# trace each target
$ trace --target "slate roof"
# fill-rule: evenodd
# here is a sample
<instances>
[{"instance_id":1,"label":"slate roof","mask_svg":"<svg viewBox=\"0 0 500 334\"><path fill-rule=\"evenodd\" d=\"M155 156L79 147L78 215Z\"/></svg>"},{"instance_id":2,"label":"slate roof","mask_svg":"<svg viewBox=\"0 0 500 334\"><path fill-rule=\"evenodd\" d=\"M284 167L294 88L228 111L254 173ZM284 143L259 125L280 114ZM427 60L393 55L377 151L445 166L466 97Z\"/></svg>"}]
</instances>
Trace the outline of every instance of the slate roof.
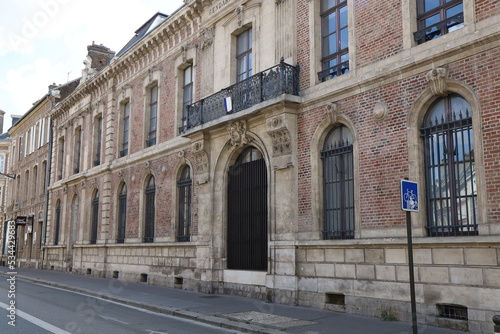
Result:
<instances>
[{"instance_id":1,"label":"slate roof","mask_svg":"<svg viewBox=\"0 0 500 334\"><path fill-rule=\"evenodd\" d=\"M160 12L158 12L152 17L138 29L135 31L135 35L116 55L116 57L120 57L124 54L140 41L144 38L152 31L164 22L169 16Z\"/></svg>"}]
</instances>

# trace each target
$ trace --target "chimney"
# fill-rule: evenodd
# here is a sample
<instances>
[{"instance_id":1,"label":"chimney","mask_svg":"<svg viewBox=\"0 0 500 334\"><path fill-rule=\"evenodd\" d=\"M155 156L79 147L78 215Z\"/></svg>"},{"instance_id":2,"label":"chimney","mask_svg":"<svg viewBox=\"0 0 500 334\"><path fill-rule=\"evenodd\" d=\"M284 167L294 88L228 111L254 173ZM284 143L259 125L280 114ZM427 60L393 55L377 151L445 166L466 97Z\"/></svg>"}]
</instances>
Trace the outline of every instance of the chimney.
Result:
<instances>
[{"instance_id":1,"label":"chimney","mask_svg":"<svg viewBox=\"0 0 500 334\"><path fill-rule=\"evenodd\" d=\"M3 127L4 119L5 111L4 111L0 109L0 133L3 133Z\"/></svg>"},{"instance_id":2,"label":"chimney","mask_svg":"<svg viewBox=\"0 0 500 334\"><path fill-rule=\"evenodd\" d=\"M59 86L60 85L57 85L54 83L48 86L48 90L50 91L55 88Z\"/></svg>"},{"instance_id":3,"label":"chimney","mask_svg":"<svg viewBox=\"0 0 500 334\"><path fill-rule=\"evenodd\" d=\"M101 71L104 67L108 66L115 55L115 52L104 46L95 44L93 40L92 45L87 46L88 55L91 59L91 68L97 71Z\"/></svg>"}]
</instances>

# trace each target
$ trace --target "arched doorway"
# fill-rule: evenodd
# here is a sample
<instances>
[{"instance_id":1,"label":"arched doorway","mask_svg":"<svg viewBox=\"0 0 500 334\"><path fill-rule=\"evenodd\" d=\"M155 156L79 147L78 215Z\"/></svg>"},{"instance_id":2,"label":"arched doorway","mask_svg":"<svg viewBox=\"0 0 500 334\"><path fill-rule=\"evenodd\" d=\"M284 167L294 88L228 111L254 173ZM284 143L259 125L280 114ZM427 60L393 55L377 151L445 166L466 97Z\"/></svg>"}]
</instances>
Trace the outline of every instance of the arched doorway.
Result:
<instances>
[{"instance_id":1,"label":"arched doorway","mask_svg":"<svg viewBox=\"0 0 500 334\"><path fill-rule=\"evenodd\" d=\"M267 251L268 247L267 230L267 218L268 214L267 207L267 176L266 165L261 152L254 147L247 147L239 156L234 165L229 168L228 197L228 208L227 263L228 269L251 270L267 270Z\"/></svg>"}]
</instances>

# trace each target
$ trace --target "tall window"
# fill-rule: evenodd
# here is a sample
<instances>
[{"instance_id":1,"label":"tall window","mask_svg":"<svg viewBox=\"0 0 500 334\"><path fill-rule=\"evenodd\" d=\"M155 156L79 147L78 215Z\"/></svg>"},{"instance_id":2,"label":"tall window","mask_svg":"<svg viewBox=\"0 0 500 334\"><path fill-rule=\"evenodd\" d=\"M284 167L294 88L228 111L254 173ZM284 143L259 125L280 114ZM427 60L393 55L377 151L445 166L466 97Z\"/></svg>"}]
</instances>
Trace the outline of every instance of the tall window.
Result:
<instances>
[{"instance_id":1,"label":"tall window","mask_svg":"<svg viewBox=\"0 0 500 334\"><path fill-rule=\"evenodd\" d=\"M96 190L92 198L91 207L91 229L90 240L90 244L96 244L97 240L98 229L99 213L99 194L98 190Z\"/></svg>"},{"instance_id":2,"label":"tall window","mask_svg":"<svg viewBox=\"0 0 500 334\"><path fill-rule=\"evenodd\" d=\"M60 180L63 178L64 162L64 157L65 151L64 147L65 143L64 137L61 137L59 140L59 149L58 162L57 175L57 179Z\"/></svg>"},{"instance_id":3,"label":"tall window","mask_svg":"<svg viewBox=\"0 0 500 334\"><path fill-rule=\"evenodd\" d=\"M120 157L123 157L128 155L129 147L129 139L130 117L130 102L127 102L123 107L123 115L122 120L123 124L122 129L122 141L121 146Z\"/></svg>"},{"instance_id":4,"label":"tall window","mask_svg":"<svg viewBox=\"0 0 500 334\"><path fill-rule=\"evenodd\" d=\"M59 200L58 200L56 205L55 216L54 236L54 245L58 245L59 241L60 228L61 216L61 205Z\"/></svg>"},{"instance_id":5,"label":"tall window","mask_svg":"<svg viewBox=\"0 0 500 334\"><path fill-rule=\"evenodd\" d=\"M457 29L463 26L464 19L463 12L463 5L462 0L417 0L417 12L418 30L414 35L416 41L420 44L440 36Z\"/></svg>"},{"instance_id":6,"label":"tall window","mask_svg":"<svg viewBox=\"0 0 500 334\"><path fill-rule=\"evenodd\" d=\"M5 173L5 157L4 155L0 155L0 173Z\"/></svg>"},{"instance_id":7,"label":"tall window","mask_svg":"<svg viewBox=\"0 0 500 334\"><path fill-rule=\"evenodd\" d=\"M101 164L101 160L102 138L102 124L103 126L102 116L100 116L95 119L94 138L94 166L97 166Z\"/></svg>"},{"instance_id":8,"label":"tall window","mask_svg":"<svg viewBox=\"0 0 500 334\"><path fill-rule=\"evenodd\" d=\"M155 184L155 180L153 176L150 176L146 185L145 192L145 223L144 238L144 242L153 242L154 238L155 220L155 195L156 189Z\"/></svg>"},{"instance_id":9,"label":"tall window","mask_svg":"<svg viewBox=\"0 0 500 334\"><path fill-rule=\"evenodd\" d=\"M352 134L348 128L344 126L340 126L333 129L326 139L322 153L323 167L323 182L324 186L323 190L324 202L324 239L350 239L354 238L355 221L354 202L354 175L353 152L353 139Z\"/></svg>"},{"instance_id":10,"label":"tall window","mask_svg":"<svg viewBox=\"0 0 500 334\"><path fill-rule=\"evenodd\" d=\"M47 162L46 160L42 162L42 184L41 193L44 193L46 189L46 185L47 167Z\"/></svg>"},{"instance_id":11,"label":"tall window","mask_svg":"<svg viewBox=\"0 0 500 334\"><path fill-rule=\"evenodd\" d=\"M422 136L424 141L427 201L427 228L429 236L451 236L474 235L478 234L477 223L477 194L474 152L474 142L470 107L467 101L458 95L450 95L437 101L432 105L425 118L422 130Z\"/></svg>"},{"instance_id":12,"label":"tall window","mask_svg":"<svg viewBox=\"0 0 500 334\"><path fill-rule=\"evenodd\" d=\"M185 166L182 171L180 178L178 182L178 186L179 206L178 219L179 223L177 241L190 241L191 212L192 181L191 177L190 166Z\"/></svg>"},{"instance_id":13,"label":"tall window","mask_svg":"<svg viewBox=\"0 0 500 334\"><path fill-rule=\"evenodd\" d=\"M34 166L33 171L33 178L32 193L32 197L35 197L37 195L37 191L38 173L38 166Z\"/></svg>"},{"instance_id":14,"label":"tall window","mask_svg":"<svg viewBox=\"0 0 500 334\"><path fill-rule=\"evenodd\" d=\"M117 239L116 243L124 243L125 238L126 224L127 202L127 189L126 184L122 184L120 192L118 196L118 222Z\"/></svg>"},{"instance_id":15,"label":"tall window","mask_svg":"<svg viewBox=\"0 0 500 334\"><path fill-rule=\"evenodd\" d=\"M19 137L18 156L18 160L21 160L24 156L24 148L23 137L21 137L23 136Z\"/></svg>"},{"instance_id":16,"label":"tall window","mask_svg":"<svg viewBox=\"0 0 500 334\"><path fill-rule=\"evenodd\" d=\"M149 121L148 138L146 141L146 147L152 146L156 144L157 136L157 120L158 98L158 86L153 86L150 90L149 116Z\"/></svg>"},{"instance_id":17,"label":"tall window","mask_svg":"<svg viewBox=\"0 0 500 334\"><path fill-rule=\"evenodd\" d=\"M252 75L252 29L248 29L237 36L237 48L236 52L237 68L237 76L236 81L239 82L244 80Z\"/></svg>"},{"instance_id":18,"label":"tall window","mask_svg":"<svg viewBox=\"0 0 500 334\"><path fill-rule=\"evenodd\" d=\"M190 66L185 69L184 68L183 77L183 113L182 126L186 126L187 124L187 116L188 106L192 104L193 94L193 83L192 70L192 66Z\"/></svg>"},{"instance_id":19,"label":"tall window","mask_svg":"<svg viewBox=\"0 0 500 334\"><path fill-rule=\"evenodd\" d=\"M324 81L341 75L349 71L348 29L348 13L347 0L321 0L321 20L322 42L322 71L318 73L319 80Z\"/></svg>"},{"instance_id":20,"label":"tall window","mask_svg":"<svg viewBox=\"0 0 500 334\"><path fill-rule=\"evenodd\" d=\"M29 196L29 191L30 173L28 169L25 173L24 194L24 199L27 200L28 200Z\"/></svg>"},{"instance_id":21,"label":"tall window","mask_svg":"<svg viewBox=\"0 0 500 334\"><path fill-rule=\"evenodd\" d=\"M80 168L81 148L81 128L79 127L75 130L74 145L74 160L73 165L74 163L74 169L73 169L75 174L80 172Z\"/></svg>"}]
</instances>

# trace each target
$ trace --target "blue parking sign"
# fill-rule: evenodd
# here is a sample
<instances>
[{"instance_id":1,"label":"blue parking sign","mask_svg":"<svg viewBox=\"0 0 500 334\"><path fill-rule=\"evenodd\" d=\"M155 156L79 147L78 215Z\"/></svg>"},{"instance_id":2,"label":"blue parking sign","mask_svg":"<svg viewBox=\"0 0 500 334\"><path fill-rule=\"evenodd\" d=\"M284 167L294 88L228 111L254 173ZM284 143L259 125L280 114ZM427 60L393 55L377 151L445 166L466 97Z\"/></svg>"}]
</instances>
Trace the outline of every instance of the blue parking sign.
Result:
<instances>
[{"instance_id":1,"label":"blue parking sign","mask_svg":"<svg viewBox=\"0 0 500 334\"><path fill-rule=\"evenodd\" d=\"M401 200L402 210L404 211L419 212L419 207L418 198L419 200L418 191L418 183L416 182L405 180L401 180Z\"/></svg>"}]
</instances>

